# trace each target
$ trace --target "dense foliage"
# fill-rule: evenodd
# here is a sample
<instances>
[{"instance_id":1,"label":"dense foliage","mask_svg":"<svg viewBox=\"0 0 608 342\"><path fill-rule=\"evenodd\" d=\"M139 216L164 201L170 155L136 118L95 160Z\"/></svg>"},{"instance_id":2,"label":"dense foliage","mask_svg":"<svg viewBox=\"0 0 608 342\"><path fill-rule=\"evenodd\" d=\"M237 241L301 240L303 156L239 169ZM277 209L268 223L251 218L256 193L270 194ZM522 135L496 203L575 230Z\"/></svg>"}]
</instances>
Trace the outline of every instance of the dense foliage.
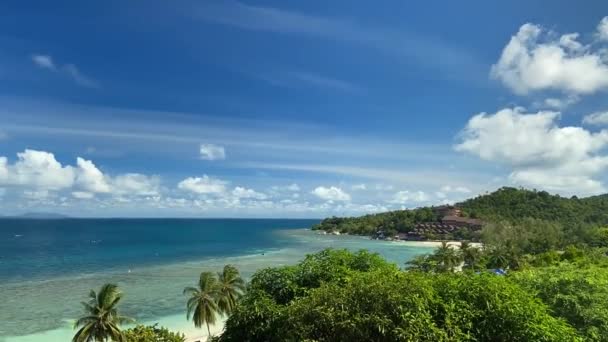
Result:
<instances>
[{"instance_id":1,"label":"dense foliage","mask_svg":"<svg viewBox=\"0 0 608 342\"><path fill-rule=\"evenodd\" d=\"M511 278L524 289L534 294L550 307L554 316L564 319L574 327L589 341L608 341L608 272L605 266L591 265L581 268L580 264L573 265L563 265L559 267L540 268L513 273Z\"/></svg>"},{"instance_id":2,"label":"dense foliage","mask_svg":"<svg viewBox=\"0 0 608 342\"><path fill-rule=\"evenodd\" d=\"M565 226L574 226L586 224L595 225L608 225L608 195L596 196L579 199L575 197L567 198L556 195L552 195L545 191L537 191L505 187L491 193L467 200L458 204L463 210L466 215L478 217L492 221L506 220L512 222L525 218L533 218L548 221L558 222Z\"/></svg>"},{"instance_id":3,"label":"dense foliage","mask_svg":"<svg viewBox=\"0 0 608 342\"><path fill-rule=\"evenodd\" d=\"M223 271L216 274L212 272L201 272L197 287L187 287L183 290L183 294L189 297L186 304L187 312L187 319L192 318L195 327L199 328L206 324L209 337L211 334L209 325L215 323L219 315L230 315L235 308L237 301L243 294L245 290L245 281L241 278L238 269L232 265L225 265Z\"/></svg>"},{"instance_id":4,"label":"dense foliage","mask_svg":"<svg viewBox=\"0 0 608 342\"><path fill-rule=\"evenodd\" d=\"M151 326L137 325L137 326L124 331L125 341L128 342L185 342L185 338L184 334L172 332L165 328L156 326L157 325Z\"/></svg>"},{"instance_id":5,"label":"dense foliage","mask_svg":"<svg viewBox=\"0 0 608 342\"><path fill-rule=\"evenodd\" d=\"M415 224L425 222L437 221L438 218L431 208L426 207L412 210L399 210L376 214L371 214L359 217L333 217L325 219L320 223L312 227L315 230L323 230L328 232L337 231L345 233L360 235L372 235L382 229L390 235L397 232L407 232L414 228Z\"/></svg>"},{"instance_id":6,"label":"dense foliage","mask_svg":"<svg viewBox=\"0 0 608 342\"><path fill-rule=\"evenodd\" d=\"M91 290L89 294L89 301L81 303L84 309L84 315L75 322L74 327L77 331L72 340L74 342L104 341L108 340L115 341L125 341L125 337L120 328L121 325L133 322L131 318L119 315L117 307L122 298L122 293L115 284L104 284L98 292Z\"/></svg>"},{"instance_id":7,"label":"dense foliage","mask_svg":"<svg viewBox=\"0 0 608 342\"><path fill-rule=\"evenodd\" d=\"M433 272L403 271L374 254L366 252L351 253L344 250L326 250L317 254L311 255L298 265L260 270L254 275L248 291L226 323L225 331L216 341L582 341L585 336L600 336L607 321L600 309L608 303L603 295L597 296L593 289L572 300L580 305L585 304L582 300L590 297L598 302L595 308L581 309L581 313L561 313L553 310L560 295L550 292L550 276L535 278L538 282L527 282L524 278L530 275L522 273L519 277L499 276L486 272ZM597 319L595 323L576 324L582 317ZM573 295L565 285L563 293ZM603 282L591 282L599 286L603 286ZM601 269L604 278L608 273Z\"/></svg>"},{"instance_id":8,"label":"dense foliage","mask_svg":"<svg viewBox=\"0 0 608 342\"><path fill-rule=\"evenodd\" d=\"M464 216L483 219L486 223L493 223L506 222L518 224L527 219L533 219L556 223L562 226L568 235L576 235L582 239L590 239L588 228L608 225L608 195L597 196L580 199L576 197L567 198L556 195L551 195L547 192L504 187L492 193L482 195L472 199L456 204L463 212ZM357 217L335 217L327 218L313 228L330 232L335 231L359 235L372 235L381 229L390 236L398 232L407 232L412 230L417 223L438 221L439 219L430 206L411 210L400 210ZM477 236L471 236L470 232L462 231L449 237L453 239L475 239Z\"/></svg>"}]
</instances>

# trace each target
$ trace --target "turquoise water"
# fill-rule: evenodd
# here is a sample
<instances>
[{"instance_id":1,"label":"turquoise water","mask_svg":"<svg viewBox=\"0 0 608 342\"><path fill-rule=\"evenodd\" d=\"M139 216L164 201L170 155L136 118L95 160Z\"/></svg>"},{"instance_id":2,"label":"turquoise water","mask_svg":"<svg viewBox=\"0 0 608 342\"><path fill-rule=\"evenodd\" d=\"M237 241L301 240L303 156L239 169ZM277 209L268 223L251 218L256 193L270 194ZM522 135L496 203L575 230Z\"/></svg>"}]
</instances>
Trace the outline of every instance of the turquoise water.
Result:
<instances>
[{"instance_id":1,"label":"turquoise water","mask_svg":"<svg viewBox=\"0 0 608 342\"><path fill-rule=\"evenodd\" d=\"M0 342L68 341L73 333L71 323L81 312L80 301L85 300L89 290L108 282L117 283L126 295L120 307L123 313L145 323L159 323L173 329L189 332L193 329L185 318L183 288L194 284L200 272L206 270L219 270L226 263L235 264L247 278L259 268L297 263L307 254L327 248L370 249L401 265L415 255L430 252L430 248L372 240L363 237L320 235L306 229L317 221L311 220L72 220L28 221L0 220Z\"/></svg>"}]
</instances>

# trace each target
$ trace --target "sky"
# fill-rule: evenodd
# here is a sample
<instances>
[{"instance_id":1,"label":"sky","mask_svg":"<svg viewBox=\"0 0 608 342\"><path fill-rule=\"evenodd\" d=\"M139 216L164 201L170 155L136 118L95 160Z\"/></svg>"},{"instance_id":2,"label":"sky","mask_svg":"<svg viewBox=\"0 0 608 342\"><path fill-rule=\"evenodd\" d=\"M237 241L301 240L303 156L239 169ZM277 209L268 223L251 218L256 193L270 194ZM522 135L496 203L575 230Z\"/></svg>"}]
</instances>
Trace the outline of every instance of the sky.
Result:
<instances>
[{"instance_id":1,"label":"sky","mask_svg":"<svg viewBox=\"0 0 608 342\"><path fill-rule=\"evenodd\" d=\"M414 2L394 1L169 1L37 2L8 0L0 2L0 215L42 211L85 217L324 217L332 215L354 215L455 202L507 186L544 190L565 196L590 196L608 192L608 5L606 1L521 1Z\"/></svg>"}]
</instances>

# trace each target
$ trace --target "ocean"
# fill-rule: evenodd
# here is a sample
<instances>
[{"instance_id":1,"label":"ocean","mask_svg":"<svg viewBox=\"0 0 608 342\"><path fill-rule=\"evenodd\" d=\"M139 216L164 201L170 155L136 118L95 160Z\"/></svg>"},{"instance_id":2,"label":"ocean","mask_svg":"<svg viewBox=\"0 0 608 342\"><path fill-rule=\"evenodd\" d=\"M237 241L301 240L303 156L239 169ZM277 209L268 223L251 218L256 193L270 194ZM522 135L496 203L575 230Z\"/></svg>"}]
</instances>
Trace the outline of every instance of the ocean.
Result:
<instances>
[{"instance_id":1,"label":"ocean","mask_svg":"<svg viewBox=\"0 0 608 342\"><path fill-rule=\"evenodd\" d=\"M186 321L183 288L195 284L201 271L209 270L218 271L226 264L235 264L247 279L259 268L295 264L307 254L327 248L369 249L402 266L408 260L417 255L430 252L432 248L382 241L375 241L365 237L321 235L308 229L319 220L283 219L56 219L50 220L0 219L0 342L69 341L74 332L72 328L73 320L81 314L80 302L85 300L89 291L109 282L117 283L125 295L120 307L122 313L146 324L158 323L174 330L193 330L192 324Z\"/></svg>"}]
</instances>

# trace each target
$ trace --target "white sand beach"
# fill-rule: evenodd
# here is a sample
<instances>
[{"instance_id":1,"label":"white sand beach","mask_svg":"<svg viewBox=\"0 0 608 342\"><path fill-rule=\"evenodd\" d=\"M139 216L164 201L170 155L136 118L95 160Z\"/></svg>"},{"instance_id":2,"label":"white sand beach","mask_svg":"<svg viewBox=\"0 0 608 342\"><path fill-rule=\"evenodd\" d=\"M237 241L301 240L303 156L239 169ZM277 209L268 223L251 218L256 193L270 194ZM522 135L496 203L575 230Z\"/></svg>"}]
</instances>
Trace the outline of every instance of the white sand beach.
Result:
<instances>
[{"instance_id":1,"label":"white sand beach","mask_svg":"<svg viewBox=\"0 0 608 342\"><path fill-rule=\"evenodd\" d=\"M411 247L440 247L444 241L417 241L397 240L393 240L392 242L403 245ZM449 247L455 248L459 248L461 245L461 241L446 241ZM482 243L476 242L470 242L470 246L478 248L482 247Z\"/></svg>"},{"instance_id":2,"label":"white sand beach","mask_svg":"<svg viewBox=\"0 0 608 342\"><path fill-rule=\"evenodd\" d=\"M200 329L194 328L192 325L192 328L187 328L179 332L186 334L186 342L204 342L208 340L208 335L206 327ZM220 321L216 322L216 324L210 326L211 335L216 336L220 334L224 329L225 319L221 319Z\"/></svg>"}]
</instances>

